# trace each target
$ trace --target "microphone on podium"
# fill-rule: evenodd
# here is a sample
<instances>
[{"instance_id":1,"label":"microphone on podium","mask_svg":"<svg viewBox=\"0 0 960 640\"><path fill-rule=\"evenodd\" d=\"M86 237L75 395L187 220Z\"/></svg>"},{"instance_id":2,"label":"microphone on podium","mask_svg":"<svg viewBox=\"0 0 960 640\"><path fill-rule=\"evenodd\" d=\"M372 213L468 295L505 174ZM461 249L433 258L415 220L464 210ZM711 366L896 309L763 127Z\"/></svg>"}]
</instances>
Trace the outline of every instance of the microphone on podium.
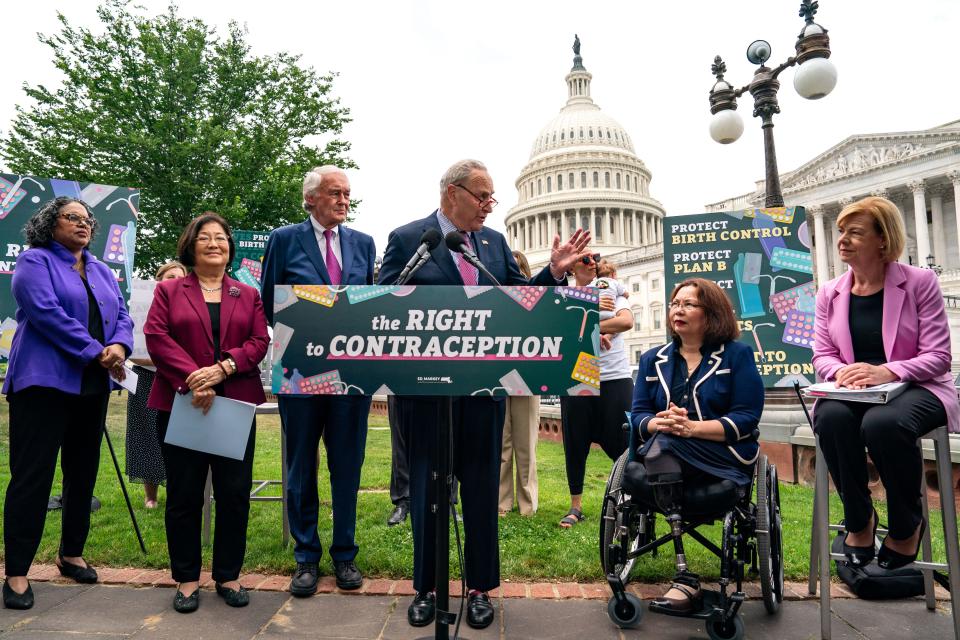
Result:
<instances>
[{"instance_id":1,"label":"microphone on podium","mask_svg":"<svg viewBox=\"0 0 960 640\"><path fill-rule=\"evenodd\" d=\"M401 285L411 278L431 257L430 252L434 249L439 246L442 239L440 232L435 229L429 229L423 233L420 239L420 244L417 250L407 263L394 284Z\"/></svg>"},{"instance_id":2,"label":"microphone on podium","mask_svg":"<svg viewBox=\"0 0 960 640\"><path fill-rule=\"evenodd\" d=\"M448 233L444 238L447 248L458 253L468 262L475 267L497 286L501 286L500 282L491 274L469 247L464 236L461 232L455 230Z\"/></svg>"}]
</instances>

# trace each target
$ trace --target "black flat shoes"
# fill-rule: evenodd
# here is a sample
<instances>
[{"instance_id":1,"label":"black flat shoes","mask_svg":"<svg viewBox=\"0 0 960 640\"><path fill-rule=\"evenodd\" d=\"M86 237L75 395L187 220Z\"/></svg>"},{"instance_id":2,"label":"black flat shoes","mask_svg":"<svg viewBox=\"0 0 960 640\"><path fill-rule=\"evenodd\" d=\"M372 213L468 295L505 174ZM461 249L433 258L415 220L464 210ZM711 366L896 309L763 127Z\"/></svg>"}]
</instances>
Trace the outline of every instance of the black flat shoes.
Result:
<instances>
[{"instance_id":1,"label":"black flat shoes","mask_svg":"<svg viewBox=\"0 0 960 640\"><path fill-rule=\"evenodd\" d=\"M874 559L876 552L875 545L876 533L879 522L879 516L874 508L873 515L873 523L870 546L854 546L846 544L846 534L844 537L843 546L843 552L846 557L848 562L853 566L864 566L870 563Z\"/></svg>"},{"instance_id":2,"label":"black flat shoes","mask_svg":"<svg viewBox=\"0 0 960 640\"><path fill-rule=\"evenodd\" d=\"M196 611L199 606L199 594L200 590L198 587L191 595L186 596L178 589L176 592L173 602L173 606L174 610L180 613L191 613Z\"/></svg>"},{"instance_id":3,"label":"black flat shoes","mask_svg":"<svg viewBox=\"0 0 960 640\"><path fill-rule=\"evenodd\" d=\"M58 555L57 567L61 575L82 584L92 584L97 582L98 578L97 572L87 563L83 567L67 562L62 555Z\"/></svg>"},{"instance_id":4,"label":"black flat shoes","mask_svg":"<svg viewBox=\"0 0 960 640\"><path fill-rule=\"evenodd\" d=\"M7 609L24 610L32 608L34 604L34 595L31 587L28 583L27 589L22 594L16 592L10 587L8 582L4 581L2 592L4 605Z\"/></svg>"},{"instance_id":5,"label":"black flat shoes","mask_svg":"<svg viewBox=\"0 0 960 640\"><path fill-rule=\"evenodd\" d=\"M246 607L249 603L249 593L244 587L240 586L237 590L225 587L220 583L215 583L216 591L219 596L223 598L226 604L232 607Z\"/></svg>"}]
</instances>

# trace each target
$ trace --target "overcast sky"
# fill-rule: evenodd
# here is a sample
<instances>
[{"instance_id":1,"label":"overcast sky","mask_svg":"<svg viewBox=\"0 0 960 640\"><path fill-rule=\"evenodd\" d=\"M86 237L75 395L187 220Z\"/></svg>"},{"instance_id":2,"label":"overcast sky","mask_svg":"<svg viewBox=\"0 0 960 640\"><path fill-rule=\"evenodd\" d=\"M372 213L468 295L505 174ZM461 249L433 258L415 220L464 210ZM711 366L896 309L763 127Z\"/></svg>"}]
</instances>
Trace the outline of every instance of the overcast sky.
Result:
<instances>
[{"instance_id":1,"label":"overcast sky","mask_svg":"<svg viewBox=\"0 0 960 640\"><path fill-rule=\"evenodd\" d=\"M763 0L660 2L565 1L473 3L411 0L330 2L181 0L181 15L198 17L221 30L231 19L247 26L255 54L283 51L302 55L302 64L340 73L333 87L354 118L344 131L359 169L350 173L354 196L363 201L353 226L374 236L381 253L390 229L431 212L438 204L438 178L454 160L475 156L490 167L500 205L488 222L498 230L517 197L514 181L527 161L534 137L566 102L565 74L571 69L573 33L580 34L584 66L593 74L592 95L596 103L630 132L638 154L652 172L651 192L671 215L701 212L704 204L749 191L763 175L762 134L749 97L739 100L747 130L734 145L718 145L709 138L708 92L713 82L709 65L718 53L728 64L727 80L736 86L747 84L754 68L744 57L749 42L762 38L771 43L774 64L790 56L803 22L798 16L799 0ZM793 70L784 71L775 133L781 171L789 171L852 134L918 130L960 119L960 85L956 70L960 57L960 3L956 0L822 0L817 22L828 29L839 82L833 93L820 101L804 101L792 89ZM59 79L35 33L57 30L56 11L61 9L73 23L96 27L95 2L32 0L5 7L0 130L7 130L17 104L27 100L20 88L24 82L56 85ZM164 11L166 1L138 0L151 13Z\"/></svg>"}]
</instances>

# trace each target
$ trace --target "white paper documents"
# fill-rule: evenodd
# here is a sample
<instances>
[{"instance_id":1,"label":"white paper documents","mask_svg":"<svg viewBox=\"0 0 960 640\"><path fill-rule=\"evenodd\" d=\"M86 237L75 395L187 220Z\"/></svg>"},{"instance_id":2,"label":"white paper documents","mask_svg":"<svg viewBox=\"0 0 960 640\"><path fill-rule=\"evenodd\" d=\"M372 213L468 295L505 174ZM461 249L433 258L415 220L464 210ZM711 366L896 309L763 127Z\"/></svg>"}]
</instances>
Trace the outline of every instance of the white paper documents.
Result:
<instances>
[{"instance_id":1,"label":"white paper documents","mask_svg":"<svg viewBox=\"0 0 960 640\"><path fill-rule=\"evenodd\" d=\"M892 382L860 389L837 388L834 381L812 384L804 390L805 395L815 398L822 398L879 404L884 404L907 389L909 383L903 382Z\"/></svg>"},{"instance_id":2,"label":"white paper documents","mask_svg":"<svg viewBox=\"0 0 960 640\"><path fill-rule=\"evenodd\" d=\"M165 438L165 443L239 460L243 459L250 433L256 405L219 396L215 398L208 413L204 416L200 409L192 406L192 392L184 395L176 393Z\"/></svg>"}]
</instances>

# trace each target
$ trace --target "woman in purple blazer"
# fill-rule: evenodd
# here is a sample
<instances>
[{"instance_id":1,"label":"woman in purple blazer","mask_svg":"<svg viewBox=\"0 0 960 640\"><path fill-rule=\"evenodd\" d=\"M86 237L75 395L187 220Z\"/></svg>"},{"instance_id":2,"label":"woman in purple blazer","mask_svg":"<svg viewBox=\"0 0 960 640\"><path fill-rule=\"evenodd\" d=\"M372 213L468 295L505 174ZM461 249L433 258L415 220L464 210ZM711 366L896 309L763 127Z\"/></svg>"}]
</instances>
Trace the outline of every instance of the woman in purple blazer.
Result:
<instances>
[{"instance_id":1,"label":"woman in purple blazer","mask_svg":"<svg viewBox=\"0 0 960 640\"><path fill-rule=\"evenodd\" d=\"M838 217L840 259L850 267L849 271L819 288L816 306L816 338L813 363L819 377L840 387L856 389L896 381L908 382L907 390L883 405L823 399L816 402L814 425L830 472L843 501L847 533L843 550L851 564L866 565L876 556L880 567L894 570L915 560L926 522L922 519L921 488L922 459L915 439L946 423L952 432L960 429L960 408L950 374L951 355L950 332L938 280L935 272L898 263L906 238L902 217L895 204L884 198L868 197L845 207ZM887 494L889 531L878 551L874 548L878 517L869 492L865 447L879 474Z\"/></svg>"},{"instance_id":2,"label":"woman in purple blazer","mask_svg":"<svg viewBox=\"0 0 960 640\"><path fill-rule=\"evenodd\" d=\"M266 319L258 291L225 275L226 268L233 260L235 245L227 222L220 216L208 211L190 222L178 240L179 262L194 270L187 277L158 283L144 328L147 350L157 370L147 406L156 410L159 436L164 441L175 393L192 393L191 402L206 414L218 396L259 404L266 400L257 368L266 353L269 340ZM165 521L172 576L180 584L174 598L174 609L184 614L198 609L201 565L201 516L207 471L209 467L217 503L212 572L217 592L230 606L241 607L249 603L249 596L238 580L244 559L255 436L255 421L251 424L244 459L240 461L163 443L162 449L167 476L167 496Z\"/></svg>"},{"instance_id":3,"label":"woman in purple blazer","mask_svg":"<svg viewBox=\"0 0 960 640\"><path fill-rule=\"evenodd\" d=\"M11 290L17 302L17 329L13 339L3 391L10 405L10 479L4 505L5 580L2 595L6 608L27 609L33 607L34 596L26 577L42 537L48 498L60 452L63 477L62 535L56 562L61 574L82 583L96 583L98 573L81 558L90 526L90 506L98 470L101 441L111 386L108 371L122 379L124 358L132 351L132 325L113 272L86 250L98 225L86 203L64 196L45 203L24 228L29 249L18 256Z\"/></svg>"}]
</instances>

